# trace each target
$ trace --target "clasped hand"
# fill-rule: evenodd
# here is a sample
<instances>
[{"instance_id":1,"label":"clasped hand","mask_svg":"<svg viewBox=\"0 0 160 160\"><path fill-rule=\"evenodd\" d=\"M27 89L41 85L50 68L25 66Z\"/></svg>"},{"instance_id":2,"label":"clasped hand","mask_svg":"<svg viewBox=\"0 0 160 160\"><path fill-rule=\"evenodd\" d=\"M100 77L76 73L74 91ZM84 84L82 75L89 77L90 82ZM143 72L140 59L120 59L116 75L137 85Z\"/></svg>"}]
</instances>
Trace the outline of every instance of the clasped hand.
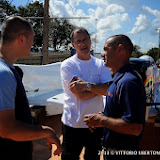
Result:
<instances>
[{"instance_id":1,"label":"clasped hand","mask_svg":"<svg viewBox=\"0 0 160 160\"><path fill-rule=\"evenodd\" d=\"M71 92L74 93L86 91L86 88L87 82L86 82L80 78L75 76L74 76L68 87Z\"/></svg>"},{"instance_id":2,"label":"clasped hand","mask_svg":"<svg viewBox=\"0 0 160 160\"><path fill-rule=\"evenodd\" d=\"M99 114L88 114L84 116L84 121L89 128L92 133L96 127L102 127L101 123L102 115L98 113Z\"/></svg>"}]
</instances>

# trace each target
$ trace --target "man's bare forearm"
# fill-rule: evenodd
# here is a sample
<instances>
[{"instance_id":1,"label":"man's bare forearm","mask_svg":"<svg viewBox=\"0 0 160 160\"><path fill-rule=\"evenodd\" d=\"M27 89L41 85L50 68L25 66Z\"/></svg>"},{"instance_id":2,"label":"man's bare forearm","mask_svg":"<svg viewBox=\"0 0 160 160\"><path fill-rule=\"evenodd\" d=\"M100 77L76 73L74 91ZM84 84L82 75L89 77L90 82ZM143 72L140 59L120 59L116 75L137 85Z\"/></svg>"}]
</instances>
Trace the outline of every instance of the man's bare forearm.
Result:
<instances>
[{"instance_id":1,"label":"man's bare forearm","mask_svg":"<svg viewBox=\"0 0 160 160\"><path fill-rule=\"evenodd\" d=\"M99 84L91 83L91 88L90 92L100 95L104 95L105 96L107 92L108 86L109 88L109 83Z\"/></svg>"},{"instance_id":2,"label":"man's bare forearm","mask_svg":"<svg viewBox=\"0 0 160 160\"><path fill-rule=\"evenodd\" d=\"M90 115L85 115L84 119L84 123L85 121L87 126L88 124L88 127L102 127L107 128L113 131L121 134L125 134L138 136L142 131L143 127L142 124L132 123L128 123L122 119L121 118L117 118L107 117L100 114L88 114Z\"/></svg>"},{"instance_id":3,"label":"man's bare forearm","mask_svg":"<svg viewBox=\"0 0 160 160\"><path fill-rule=\"evenodd\" d=\"M82 101L83 100L87 100L92 98L96 96L97 94L87 91L82 91L84 92L79 92L74 94L78 99Z\"/></svg>"}]
</instances>

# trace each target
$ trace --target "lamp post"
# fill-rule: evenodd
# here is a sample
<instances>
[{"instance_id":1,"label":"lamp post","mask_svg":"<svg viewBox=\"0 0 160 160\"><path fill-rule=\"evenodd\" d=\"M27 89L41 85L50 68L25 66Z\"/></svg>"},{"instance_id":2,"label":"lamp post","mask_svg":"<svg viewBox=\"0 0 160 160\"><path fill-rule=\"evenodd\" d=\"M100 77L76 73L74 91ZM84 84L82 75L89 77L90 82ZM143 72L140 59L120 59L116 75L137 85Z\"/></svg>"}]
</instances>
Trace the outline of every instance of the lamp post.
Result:
<instances>
[{"instance_id":1,"label":"lamp post","mask_svg":"<svg viewBox=\"0 0 160 160\"><path fill-rule=\"evenodd\" d=\"M43 62L41 63L45 64L48 64L49 62L48 47L48 41L49 37L48 39L49 27L49 0L45 0L44 3L44 11L43 26L43 45L42 49L43 57Z\"/></svg>"},{"instance_id":2,"label":"lamp post","mask_svg":"<svg viewBox=\"0 0 160 160\"><path fill-rule=\"evenodd\" d=\"M158 60L160 57L160 28L157 28L159 29L155 29L158 31L159 35L159 42L158 55Z\"/></svg>"},{"instance_id":3,"label":"lamp post","mask_svg":"<svg viewBox=\"0 0 160 160\"><path fill-rule=\"evenodd\" d=\"M95 26L96 24L96 30L95 34L96 32L95 37L95 54L97 52L96 49L97 45L96 47L97 39L97 19L95 19L95 24L96 22Z\"/></svg>"}]
</instances>

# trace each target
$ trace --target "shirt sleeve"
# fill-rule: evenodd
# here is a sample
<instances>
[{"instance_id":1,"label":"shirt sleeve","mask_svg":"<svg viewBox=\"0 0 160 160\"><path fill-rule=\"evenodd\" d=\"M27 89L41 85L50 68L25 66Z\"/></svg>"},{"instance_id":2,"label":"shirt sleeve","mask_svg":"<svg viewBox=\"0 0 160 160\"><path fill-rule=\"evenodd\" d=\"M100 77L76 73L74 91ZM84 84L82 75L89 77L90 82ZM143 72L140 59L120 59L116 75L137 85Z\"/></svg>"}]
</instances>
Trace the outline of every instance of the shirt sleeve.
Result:
<instances>
[{"instance_id":1,"label":"shirt sleeve","mask_svg":"<svg viewBox=\"0 0 160 160\"><path fill-rule=\"evenodd\" d=\"M4 71L0 73L0 110L10 109L14 109L15 107L15 101L16 91L17 83L15 78L12 72L6 71Z\"/></svg>"},{"instance_id":2,"label":"shirt sleeve","mask_svg":"<svg viewBox=\"0 0 160 160\"><path fill-rule=\"evenodd\" d=\"M72 68L75 68L70 65L66 65L62 63L61 68L61 76L62 84L65 90L66 89L67 89L69 84L73 78L74 76L78 76L75 74L74 73L74 69Z\"/></svg>"},{"instance_id":3,"label":"shirt sleeve","mask_svg":"<svg viewBox=\"0 0 160 160\"><path fill-rule=\"evenodd\" d=\"M144 119L144 107L145 109L144 102L144 97L140 95L141 91L140 86L133 82L129 82L124 85L121 95L121 98L120 103L122 104L124 116L123 114L122 118L123 120L129 123L143 123Z\"/></svg>"}]
</instances>

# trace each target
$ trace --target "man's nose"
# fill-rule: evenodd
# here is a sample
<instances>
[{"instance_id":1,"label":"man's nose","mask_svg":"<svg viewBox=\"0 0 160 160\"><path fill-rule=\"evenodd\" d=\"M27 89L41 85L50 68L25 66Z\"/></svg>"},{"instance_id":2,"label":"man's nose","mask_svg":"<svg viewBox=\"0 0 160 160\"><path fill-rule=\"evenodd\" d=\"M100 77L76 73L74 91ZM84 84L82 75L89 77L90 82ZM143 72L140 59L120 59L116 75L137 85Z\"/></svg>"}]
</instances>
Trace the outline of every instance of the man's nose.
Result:
<instances>
[{"instance_id":1,"label":"man's nose","mask_svg":"<svg viewBox=\"0 0 160 160\"><path fill-rule=\"evenodd\" d=\"M104 57L104 52L102 52L101 55L101 57Z\"/></svg>"}]
</instances>

